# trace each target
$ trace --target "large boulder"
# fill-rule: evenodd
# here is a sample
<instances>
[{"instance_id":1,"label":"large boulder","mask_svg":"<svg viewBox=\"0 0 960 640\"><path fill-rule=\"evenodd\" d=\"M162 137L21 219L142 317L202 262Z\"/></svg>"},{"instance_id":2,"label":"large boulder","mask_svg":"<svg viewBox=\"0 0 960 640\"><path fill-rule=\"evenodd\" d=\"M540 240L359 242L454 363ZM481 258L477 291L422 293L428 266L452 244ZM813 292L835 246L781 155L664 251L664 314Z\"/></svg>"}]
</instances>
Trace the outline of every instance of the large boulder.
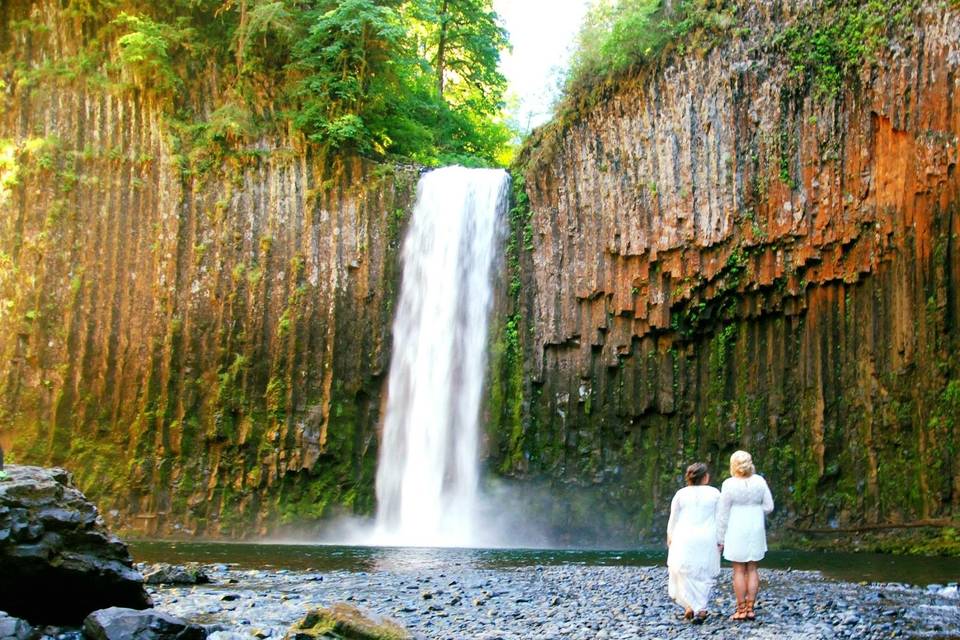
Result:
<instances>
[{"instance_id":1,"label":"large boulder","mask_svg":"<svg viewBox=\"0 0 960 640\"><path fill-rule=\"evenodd\" d=\"M106 530L96 508L72 483L69 473L61 469L8 465L5 470L9 476L0 482L0 609L35 623L79 626L90 612L112 606L141 609L153 606L143 586L141 575L134 568L126 545Z\"/></svg>"},{"instance_id":2,"label":"large boulder","mask_svg":"<svg viewBox=\"0 0 960 640\"><path fill-rule=\"evenodd\" d=\"M190 624L181 619L166 613L154 610L139 610L117 607L112 607L91 613L83 623L84 635L92 640L204 640L207 636L207 632L202 626Z\"/></svg>"}]
</instances>

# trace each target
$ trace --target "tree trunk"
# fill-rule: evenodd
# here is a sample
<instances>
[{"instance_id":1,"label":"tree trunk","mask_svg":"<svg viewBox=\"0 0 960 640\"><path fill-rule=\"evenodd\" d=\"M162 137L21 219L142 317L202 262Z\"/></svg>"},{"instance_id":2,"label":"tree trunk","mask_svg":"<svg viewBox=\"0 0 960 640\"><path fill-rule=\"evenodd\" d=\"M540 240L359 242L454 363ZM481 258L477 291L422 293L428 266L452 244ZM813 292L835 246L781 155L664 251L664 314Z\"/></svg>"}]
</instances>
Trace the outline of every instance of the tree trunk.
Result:
<instances>
[{"instance_id":1,"label":"tree trunk","mask_svg":"<svg viewBox=\"0 0 960 640\"><path fill-rule=\"evenodd\" d=\"M243 63L246 44L247 33L246 33L248 17L247 16L247 0L240 0L240 16L237 31L236 59L237 73L238 79L243 73Z\"/></svg>"},{"instance_id":2,"label":"tree trunk","mask_svg":"<svg viewBox=\"0 0 960 640\"><path fill-rule=\"evenodd\" d=\"M448 0L443 0L439 16L440 28L438 43L436 62L437 82L438 92L441 97L443 96L444 88L445 53L447 34L448 12Z\"/></svg>"}]
</instances>

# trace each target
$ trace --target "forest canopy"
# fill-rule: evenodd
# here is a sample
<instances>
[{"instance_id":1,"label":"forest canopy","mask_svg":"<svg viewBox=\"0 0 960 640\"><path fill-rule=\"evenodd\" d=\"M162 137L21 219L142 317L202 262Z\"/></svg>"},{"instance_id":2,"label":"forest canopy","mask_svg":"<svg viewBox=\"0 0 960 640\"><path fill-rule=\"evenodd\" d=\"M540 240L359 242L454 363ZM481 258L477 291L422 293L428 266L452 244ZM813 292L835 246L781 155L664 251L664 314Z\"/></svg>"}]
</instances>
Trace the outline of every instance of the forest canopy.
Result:
<instances>
[{"instance_id":1,"label":"forest canopy","mask_svg":"<svg viewBox=\"0 0 960 640\"><path fill-rule=\"evenodd\" d=\"M101 51L129 82L157 95L183 120L195 120L198 101L186 100L190 93L204 90L189 78L215 76L219 88L203 131L206 141L237 142L270 126L296 129L310 142L338 151L357 153L379 159L404 160L430 165L453 163L472 165L506 164L514 136L502 117L506 80L498 69L500 55L508 46L507 36L489 0L156 0L141 2L123 0L70 0L69 13L98 29L91 51Z\"/></svg>"}]
</instances>

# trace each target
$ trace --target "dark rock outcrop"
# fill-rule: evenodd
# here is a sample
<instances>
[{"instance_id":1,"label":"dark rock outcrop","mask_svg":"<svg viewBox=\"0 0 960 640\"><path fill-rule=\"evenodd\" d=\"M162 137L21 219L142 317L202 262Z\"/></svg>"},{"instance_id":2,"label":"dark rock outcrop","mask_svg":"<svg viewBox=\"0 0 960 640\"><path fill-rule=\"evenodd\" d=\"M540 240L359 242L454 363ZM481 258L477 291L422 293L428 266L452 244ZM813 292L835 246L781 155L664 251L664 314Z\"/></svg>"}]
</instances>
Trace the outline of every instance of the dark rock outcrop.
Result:
<instances>
[{"instance_id":1,"label":"dark rock outcrop","mask_svg":"<svg viewBox=\"0 0 960 640\"><path fill-rule=\"evenodd\" d=\"M118 607L112 607L93 612L84 620L83 629L85 636L91 640L203 640L208 636L206 631L202 626L190 624L174 616L155 610L137 610Z\"/></svg>"},{"instance_id":2,"label":"dark rock outcrop","mask_svg":"<svg viewBox=\"0 0 960 640\"><path fill-rule=\"evenodd\" d=\"M106 531L95 507L72 484L69 474L61 469L8 465L5 469L11 478L0 483L0 609L35 623L80 624L90 611L114 605L136 608L150 607L151 603L124 543Z\"/></svg>"}]
</instances>

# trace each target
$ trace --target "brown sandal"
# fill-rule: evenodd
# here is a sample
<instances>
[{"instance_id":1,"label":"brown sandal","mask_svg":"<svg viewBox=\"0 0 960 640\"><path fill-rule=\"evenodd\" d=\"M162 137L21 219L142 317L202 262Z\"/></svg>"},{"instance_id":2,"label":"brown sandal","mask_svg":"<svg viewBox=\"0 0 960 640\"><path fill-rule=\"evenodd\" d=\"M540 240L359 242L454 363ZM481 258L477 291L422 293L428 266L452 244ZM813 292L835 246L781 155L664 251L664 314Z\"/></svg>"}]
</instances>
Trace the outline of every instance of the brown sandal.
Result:
<instances>
[{"instance_id":1,"label":"brown sandal","mask_svg":"<svg viewBox=\"0 0 960 640\"><path fill-rule=\"evenodd\" d=\"M756 620L756 615L754 611L754 605L755 601L751 599L745 599L745 608L744 619L749 620Z\"/></svg>"},{"instance_id":2,"label":"brown sandal","mask_svg":"<svg viewBox=\"0 0 960 640\"><path fill-rule=\"evenodd\" d=\"M694 611L691 609L686 609L683 618L686 620L692 620L694 616Z\"/></svg>"},{"instance_id":3,"label":"brown sandal","mask_svg":"<svg viewBox=\"0 0 960 640\"><path fill-rule=\"evenodd\" d=\"M738 601L736 612L729 617L729 620L734 621L741 621L746 619L746 613L747 611L746 604Z\"/></svg>"}]
</instances>

